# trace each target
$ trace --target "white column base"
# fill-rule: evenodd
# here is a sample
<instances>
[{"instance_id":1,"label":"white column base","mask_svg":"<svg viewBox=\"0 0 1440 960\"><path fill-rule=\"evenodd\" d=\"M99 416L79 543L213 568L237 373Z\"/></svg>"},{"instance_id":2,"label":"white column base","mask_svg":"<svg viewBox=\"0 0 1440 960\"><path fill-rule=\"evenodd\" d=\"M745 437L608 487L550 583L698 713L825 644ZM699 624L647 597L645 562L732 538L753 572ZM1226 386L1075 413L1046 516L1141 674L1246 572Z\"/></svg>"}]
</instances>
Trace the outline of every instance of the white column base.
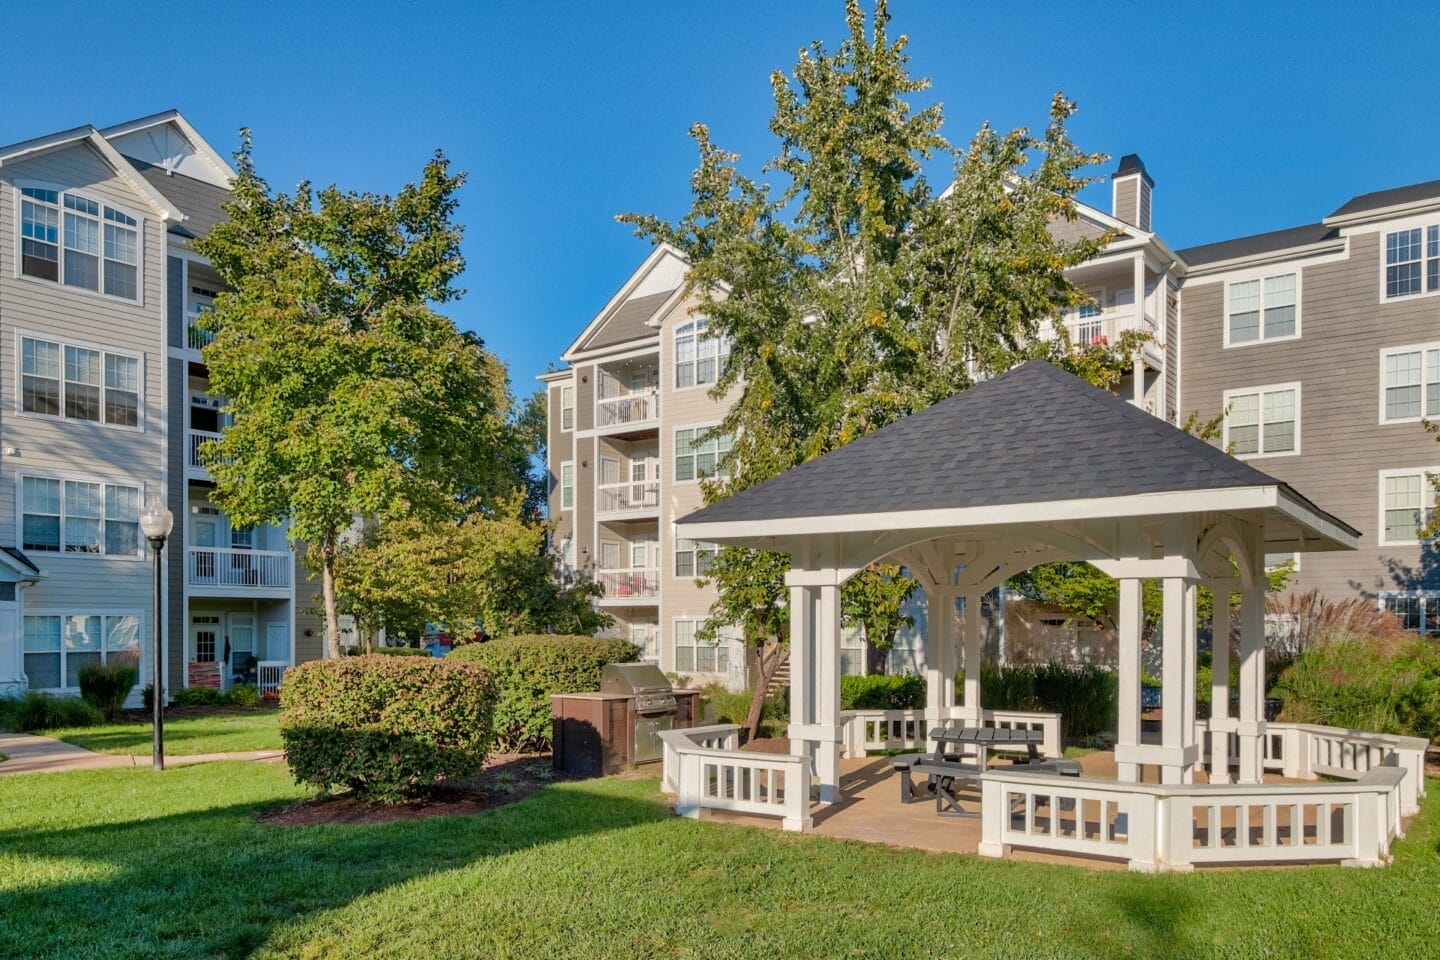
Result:
<instances>
[{"instance_id":1,"label":"white column base","mask_svg":"<svg viewBox=\"0 0 1440 960\"><path fill-rule=\"evenodd\" d=\"M978 845L977 852L980 856L995 858L1003 858L1009 855L1011 851L1011 845L1000 843L992 843L982 842Z\"/></svg>"}]
</instances>

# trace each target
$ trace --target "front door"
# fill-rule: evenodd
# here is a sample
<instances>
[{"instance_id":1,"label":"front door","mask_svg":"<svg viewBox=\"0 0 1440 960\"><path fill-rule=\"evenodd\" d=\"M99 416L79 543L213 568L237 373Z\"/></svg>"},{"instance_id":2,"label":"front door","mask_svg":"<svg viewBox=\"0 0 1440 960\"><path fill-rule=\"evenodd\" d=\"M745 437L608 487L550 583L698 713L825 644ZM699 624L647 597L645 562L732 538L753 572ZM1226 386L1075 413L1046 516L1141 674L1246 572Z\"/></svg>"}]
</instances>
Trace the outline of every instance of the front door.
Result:
<instances>
[{"instance_id":1,"label":"front door","mask_svg":"<svg viewBox=\"0 0 1440 960\"><path fill-rule=\"evenodd\" d=\"M256 683L257 651L255 617L251 614L229 614L229 635L230 659L226 678L227 682L226 687L235 682Z\"/></svg>"},{"instance_id":2,"label":"front door","mask_svg":"<svg viewBox=\"0 0 1440 960\"><path fill-rule=\"evenodd\" d=\"M191 616L190 633L190 660L195 666L190 669L187 686L221 686L224 666L219 661L222 654L221 639L221 619L220 615L199 614Z\"/></svg>"},{"instance_id":3,"label":"front door","mask_svg":"<svg viewBox=\"0 0 1440 960\"><path fill-rule=\"evenodd\" d=\"M290 656L287 624L283 622L268 622L266 625L264 655L262 659L288 661Z\"/></svg>"}]
</instances>

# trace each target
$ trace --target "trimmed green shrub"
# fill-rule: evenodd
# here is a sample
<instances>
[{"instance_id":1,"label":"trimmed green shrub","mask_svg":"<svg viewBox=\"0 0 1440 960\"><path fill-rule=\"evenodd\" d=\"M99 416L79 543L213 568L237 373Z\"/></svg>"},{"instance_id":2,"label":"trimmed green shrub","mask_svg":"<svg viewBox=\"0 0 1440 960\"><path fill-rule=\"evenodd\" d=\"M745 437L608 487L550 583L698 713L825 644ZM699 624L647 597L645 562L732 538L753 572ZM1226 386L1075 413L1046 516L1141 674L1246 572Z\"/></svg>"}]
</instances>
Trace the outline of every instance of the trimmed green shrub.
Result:
<instances>
[{"instance_id":1,"label":"trimmed green shrub","mask_svg":"<svg viewBox=\"0 0 1440 960\"><path fill-rule=\"evenodd\" d=\"M20 697L0 700L0 727L21 732L33 732L66 727L82 727L99 725L105 721L103 714L92 704L84 699L72 697L57 697L34 691L29 691Z\"/></svg>"},{"instance_id":2,"label":"trimmed green shrub","mask_svg":"<svg viewBox=\"0 0 1440 960\"><path fill-rule=\"evenodd\" d=\"M288 762L297 782L325 790L346 786L360 799L385 803L399 803L442 780L473 775L484 765L490 743L495 690L486 669L471 663L425 658L363 656L307 662L288 672L282 690L280 728Z\"/></svg>"},{"instance_id":3,"label":"trimmed green shrub","mask_svg":"<svg viewBox=\"0 0 1440 960\"><path fill-rule=\"evenodd\" d=\"M1067 742L1084 743L1103 731L1114 731L1118 721L1118 676L1114 673L1092 665L1075 666L1053 663L1044 665L986 666L981 672L981 703L988 709L1060 713L1062 717L1062 733Z\"/></svg>"},{"instance_id":4,"label":"trimmed green shrub","mask_svg":"<svg viewBox=\"0 0 1440 960\"><path fill-rule=\"evenodd\" d=\"M179 707L217 706L226 702L225 696L218 688L206 686L194 686L177 689L172 692L170 707Z\"/></svg>"},{"instance_id":5,"label":"trimmed green shrub","mask_svg":"<svg viewBox=\"0 0 1440 960\"><path fill-rule=\"evenodd\" d=\"M430 653L426 650L418 648L402 646L380 646L373 648L373 652L377 654L392 656L420 656L418 657L430 656Z\"/></svg>"},{"instance_id":6,"label":"trimmed green shrub","mask_svg":"<svg viewBox=\"0 0 1440 960\"><path fill-rule=\"evenodd\" d=\"M255 684L241 683L233 686L225 697L225 702L238 707L250 708L259 706L262 699L258 688Z\"/></svg>"},{"instance_id":7,"label":"trimmed green shrub","mask_svg":"<svg viewBox=\"0 0 1440 960\"><path fill-rule=\"evenodd\" d=\"M139 682L139 655L122 653L111 657L108 663L88 664L80 668L78 678L82 698L100 711L106 720L113 721L118 718L131 691Z\"/></svg>"},{"instance_id":8,"label":"trimmed green shrub","mask_svg":"<svg viewBox=\"0 0 1440 960\"><path fill-rule=\"evenodd\" d=\"M924 708L926 698L926 684L923 677L916 675L875 675L843 676L841 680L840 705L842 710L857 709L903 709Z\"/></svg>"},{"instance_id":9,"label":"trimmed green shrub","mask_svg":"<svg viewBox=\"0 0 1440 960\"><path fill-rule=\"evenodd\" d=\"M492 678L496 691L494 714L494 750L503 753L538 752L550 750L552 743L552 698L554 694L596 691L599 687L601 667L606 663L635 661L640 651L633 644L618 638L558 635L524 635L461 646L451 651L446 660L481 664Z\"/></svg>"},{"instance_id":10,"label":"trimmed green shrub","mask_svg":"<svg viewBox=\"0 0 1440 960\"><path fill-rule=\"evenodd\" d=\"M1377 732L1424 737L1431 740L1440 739L1440 648L1431 640L1410 635L1403 638L1354 636L1337 638L1306 650L1279 678L1274 691L1285 700L1279 719L1286 722L1311 723Z\"/></svg>"},{"instance_id":11,"label":"trimmed green shrub","mask_svg":"<svg viewBox=\"0 0 1440 960\"><path fill-rule=\"evenodd\" d=\"M733 692L719 683L711 683L701 689L702 712L708 706L713 713L715 723L729 723L745 725L754 693L752 687ZM777 692L766 699L763 705L757 737L783 737L789 722L788 688Z\"/></svg>"}]
</instances>

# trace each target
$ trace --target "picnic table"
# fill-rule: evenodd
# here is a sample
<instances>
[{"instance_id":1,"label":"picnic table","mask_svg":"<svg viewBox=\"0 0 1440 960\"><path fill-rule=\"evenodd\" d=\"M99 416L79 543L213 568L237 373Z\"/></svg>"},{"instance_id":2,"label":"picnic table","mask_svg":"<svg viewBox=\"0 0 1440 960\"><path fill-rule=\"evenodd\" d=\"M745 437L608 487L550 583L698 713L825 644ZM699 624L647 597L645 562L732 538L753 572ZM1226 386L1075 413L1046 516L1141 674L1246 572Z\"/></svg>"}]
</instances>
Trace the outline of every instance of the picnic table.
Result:
<instances>
[{"instance_id":1,"label":"picnic table","mask_svg":"<svg viewBox=\"0 0 1440 960\"><path fill-rule=\"evenodd\" d=\"M1032 762L1040 760L1039 748L1044 742L1044 731L1024 728L968 727L941 727L930 730L930 738L937 743L936 756L950 758L950 748L955 748L957 757L967 759L971 756L982 769L987 767L990 753L1024 753L1027 761Z\"/></svg>"},{"instance_id":2,"label":"picnic table","mask_svg":"<svg viewBox=\"0 0 1440 960\"><path fill-rule=\"evenodd\" d=\"M1041 762L1039 750L1045 739L1041 730L980 727L938 727L931 730L929 736L937 744L933 753L897 756L891 760L892 768L901 774L901 803L934 797L937 815L952 817L977 817L979 812L966 809L957 793L960 787L975 785L986 770L991 753L1023 753L1016 762L1072 776L1079 775L1079 765L1069 761ZM917 775L926 777L924 784L918 788L913 778Z\"/></svg>"}]
</instances>

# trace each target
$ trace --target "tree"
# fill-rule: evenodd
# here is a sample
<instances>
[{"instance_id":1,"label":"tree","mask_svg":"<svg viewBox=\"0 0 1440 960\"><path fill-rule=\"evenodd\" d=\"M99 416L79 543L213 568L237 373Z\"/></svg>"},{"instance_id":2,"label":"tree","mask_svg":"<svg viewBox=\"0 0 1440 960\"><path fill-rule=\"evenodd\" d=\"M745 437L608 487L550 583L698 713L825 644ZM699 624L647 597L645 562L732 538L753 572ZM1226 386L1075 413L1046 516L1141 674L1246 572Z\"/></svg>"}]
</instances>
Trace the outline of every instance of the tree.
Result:
<instances>
[{"instance_id":1,"label":"tree","mask_svg":"<svg viewBox=\"0 0 1440 960\"><path fill-rule=\"evenodd\" d=\"M842 593L842 612L846 620L863 628L867 653L867 670L871 673L884 673L884 654L892 647L896 633L902 628L914 626L914 618L903 612L902 606L919 585L916 580L904 574L901 566L894 564L875 564L866 569L866 576L858 576Z\"/></svg>"},{"instance_id":2,"label":"tree","mask_svg":"<svg viewBox=\"0 0 1440 960\"><path fill-rule=\"evenodd\" d=\"M1112 382L1127 365L1136 340L1073 354L1067 341L1045 342L1042 324L1090 297L1067 280L1066 271L1100 253L1110 236L1068 240L1051 231L1055 221L1076 219L1076 193L1090 182L1080 171L1106 158L1077 149L1065 127L1076 105L1057 93L1044 134L982 128L963 151L942 136L943 115L938 104L912 111L907 98L928 89L928 81L908 75L904 40L887 38L888 6L880 0L869 23L856 0L846 4L848 36L833 53L817 42L802 51L791 75L772 74L775 111L769 126L780 146L763 170L783 178L777 191L739 171L737 156L716 147L703 123L690 129L699 153L690 211L675 222L631 213L619 218L651 241L671 243L689 258L688 289L698 296L712 333L730 341L730 361L711 393L718 399L739 392L718 430L735 438L725 474L704 484L708 502L753 485L964 389L1031 356L1045 356ZM759 663L752 717L781 658L786 629L785 556L724 548L709 574L720 594L701 637L737 628ZM922 173L922 163L936 156L950 161L954 184L937 196ZM849 597L876 589L867 570L846 585Z\"/></svg>"},{"instance_id":3,"label":"tree","mask_svg":"<svg viewBox=\"0 0 1440 960\"><path fill-rule=\"evenodd\" d=\"M547 540L553 524L524 520L524 494L518 493L491 513L473 513L460 520L403 518L370 527L359 542L342 545L336 561L338 607L371 629L417 634L426 622L446 622L454 631L479 627L492 636L537 633L592 634L611 624L611 618L594 607L591 601L603 591L592 579L562 576Z\"/></svg>"},{"instance_id":4,"label":"tree","mask_svg":"<svg viewBox=\"0 0 1440 960\"><path fill-rule=\"evenodd\" d=\"M289 521L291 538L305 542L321 573L328 656L339 654L339 638L334 571L342 536L361 516L373 521L454 516L462 500L491 501L508 494L513 481L513 436L506 423L510 402L504 366L432 307L461 295L452 283L463 268L454 194L463 181L438 151L420 178L393 197L299 185L293 195L274 193L254 169L248 132L243 130L228 217L195 245L214 265L227 286L201 324L216 336L203 352L214 391L226 397L231 426L206 450L217 502L238 526Z\"/></svg>"}]
</instances>

